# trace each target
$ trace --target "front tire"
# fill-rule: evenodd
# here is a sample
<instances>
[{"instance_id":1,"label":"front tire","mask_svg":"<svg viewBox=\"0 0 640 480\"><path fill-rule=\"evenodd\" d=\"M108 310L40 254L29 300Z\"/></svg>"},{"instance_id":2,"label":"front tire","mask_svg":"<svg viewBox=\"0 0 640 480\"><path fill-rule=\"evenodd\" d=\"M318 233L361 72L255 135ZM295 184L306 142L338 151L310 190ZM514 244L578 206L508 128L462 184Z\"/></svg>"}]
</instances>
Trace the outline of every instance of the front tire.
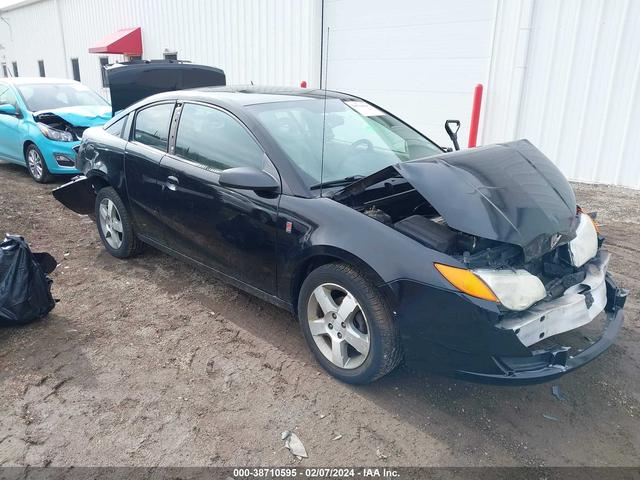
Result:
<instances>
[{"instance_id":1,"label":"front tire","mask_svg":"<svg viewBox=\"0 0 640 480\"><path fill-rule=\"evenodd\" d=\"M303 283L298 299L298 317L304 337L320 365L332 375L346 383L359 384L369 383L389 373L401 362L401 350L399 337L390 308L379 290L367 279L351 266L341 263L332 263L318 268L311 272Z\"/></svg>"},{"instance_id":2,"label":"front tire","mask_svg":"<svg viewBox=\"0 0 640 480\"><path fill-rule=\"evenodd\" d=\"M36 145L30 144L25 151L25 160L27 168L32 178L39 183L47 183L52 182L53 178L48 169L43 155Z\"/></svg>"},{"instance_id":3,"label":"front tire","mask_svg":"<svg viewBox=\"0 0 640 480\"><path fill-rule=\"evenodd\" d=\"M100 190L96 196L95 209L96 222L101 239L107 251L115 257L123 259L133 256L141 250L141 243L135 233L131 219L124 203L115 190L111 187L105 187Z\"/></svg>"}]
</instances>

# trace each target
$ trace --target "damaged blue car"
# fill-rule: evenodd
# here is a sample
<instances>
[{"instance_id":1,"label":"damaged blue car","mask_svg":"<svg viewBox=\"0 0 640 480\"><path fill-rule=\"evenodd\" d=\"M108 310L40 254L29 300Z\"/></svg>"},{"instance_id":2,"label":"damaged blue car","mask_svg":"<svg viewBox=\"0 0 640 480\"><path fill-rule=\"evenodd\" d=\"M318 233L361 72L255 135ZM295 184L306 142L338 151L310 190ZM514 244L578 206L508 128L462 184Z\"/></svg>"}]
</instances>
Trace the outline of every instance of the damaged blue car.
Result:
<instances>
[{"instance_id":1,"label":"damaged blue car","mask_svg":"<svg viewBox=\"0 0 640 480\"><path fill-rule=\"evenodd\" d=\"M52 180L54 174L76 174L80 172L75 168L75 148L80 142L84 131L89 127L102 125L112 117L112 109L108 102L96 93L79 82L63 79L39 78L26 78L0 78L0 159L26 166L33 179L40 183L46 183Z\"/></svg>"}]
</instances>

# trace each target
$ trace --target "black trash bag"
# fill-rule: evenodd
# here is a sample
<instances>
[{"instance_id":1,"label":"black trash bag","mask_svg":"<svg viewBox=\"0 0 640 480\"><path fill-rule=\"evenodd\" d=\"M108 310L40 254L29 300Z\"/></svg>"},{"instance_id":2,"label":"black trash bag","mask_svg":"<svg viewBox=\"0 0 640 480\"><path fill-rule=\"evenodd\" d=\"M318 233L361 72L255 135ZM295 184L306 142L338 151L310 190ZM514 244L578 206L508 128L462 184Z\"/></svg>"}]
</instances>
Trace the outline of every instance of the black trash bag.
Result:
<instances>
[{"instance_id":1,"label":"black trash bag","mask_svg":"<svg viewBox=\"0 0 640 480\"><path fill-rule=\"evenodd\" d=\"M55 306L55 301L50 293L52 281L47 275L55 269L57 262L49 253L39 253L33 254L23 237L15 235L7 235L0 245L0 325L22 325L41 318L49 313Z\"/></svg>"}]
</instances>

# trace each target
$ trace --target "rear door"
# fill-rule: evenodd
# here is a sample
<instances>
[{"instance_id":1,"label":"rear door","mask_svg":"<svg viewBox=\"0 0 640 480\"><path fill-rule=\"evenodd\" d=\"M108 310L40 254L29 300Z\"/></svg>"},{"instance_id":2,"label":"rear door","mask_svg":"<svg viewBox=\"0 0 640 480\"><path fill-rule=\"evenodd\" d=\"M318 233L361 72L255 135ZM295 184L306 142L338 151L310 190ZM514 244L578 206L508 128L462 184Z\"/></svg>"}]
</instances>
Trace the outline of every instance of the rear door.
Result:
<instances>
[{"instance_id":1,"label":"rear door","mask_svg":"<svg viewBox=\"0 0 640 480\"><path fill-rule=\"evenodd\" d=\"M170 126L175 105L175 101L155 103L144 107L136 111L129 141L126 147L125 158L125 175L130 208L139 234L153 241L164 244L163 224L159 216L161 197L164 180L159 179L159 168L160 162L167 152Z\"/></svg>"},{"instance_id":2,"label":"rear door","mask_svg":"<svg viewBox=\"0 0 640 480\"><path fill-rule=\"evenodd\" d=\"M206 104L186 103L180 108L179 122L171 150L161 161L160 176L165 182L161 210L162 217L167 227L167 243L170 248L236 279L272 294L276 291L275 241L277 233L275 229L279 195L261 196L252 191L229 189L219 185L220 172L228 168L243 166L251 166L275 170L258 143L244 125L228 112Z\"/></svg>"}]
</instances>

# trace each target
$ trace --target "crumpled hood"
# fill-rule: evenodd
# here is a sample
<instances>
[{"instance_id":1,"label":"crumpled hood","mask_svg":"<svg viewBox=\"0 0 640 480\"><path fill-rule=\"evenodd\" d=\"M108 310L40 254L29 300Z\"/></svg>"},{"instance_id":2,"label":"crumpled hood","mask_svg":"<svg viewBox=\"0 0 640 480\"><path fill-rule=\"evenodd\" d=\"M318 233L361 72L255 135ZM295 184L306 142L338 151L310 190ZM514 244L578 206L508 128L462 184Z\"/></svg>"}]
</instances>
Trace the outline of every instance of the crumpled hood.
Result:
<instances>
[{"instance_id":1,"label":"crumpled hood","mask_svg":"<svg viewBox=\"0 0 640 480\"><path fill-rule=\"evenodd\" d=\"M79 127L89 127L102 125L112 118L112 111L110 105L91 105L87 106L77 106L38 111L33 114L37 122L38 115L47 114L54 114L73 125Z\"/></svg>"},{"instance_id":2,"label":"crumpled hood","mask_svg":"<svg viewBox=\"0 0 640 480\"><path fill-rule=\"evenodd\" d=\"M401 163L387 168L387 177L401 175L440 213L450 227L466 233L489 239L522 246L526 260L538 257L575 236L576 214L576 203L573 191L567 180L554 164L526 139L512 142L477 148ZM347 190L360 191L371 176L374 183L384 179L383 170L359 181L360 187L353 184L338 195L343 197Z\"/></svg>"}]
</instances>

